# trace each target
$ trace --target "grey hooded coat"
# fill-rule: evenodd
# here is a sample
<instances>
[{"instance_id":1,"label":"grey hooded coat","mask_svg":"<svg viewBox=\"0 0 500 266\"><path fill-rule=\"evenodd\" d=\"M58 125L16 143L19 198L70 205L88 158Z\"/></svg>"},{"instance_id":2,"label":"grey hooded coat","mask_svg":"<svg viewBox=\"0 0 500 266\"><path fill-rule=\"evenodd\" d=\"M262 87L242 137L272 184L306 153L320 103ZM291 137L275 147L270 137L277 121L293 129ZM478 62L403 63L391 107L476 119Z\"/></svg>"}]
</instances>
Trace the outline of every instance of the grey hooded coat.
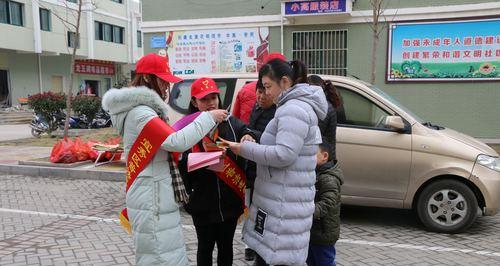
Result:
<instances>
[{"instance_id":1,"label":"grey hooded coat","mask_svg":"<svg viewBox=\"0 0 500 266\"><path fill-rule=\"evenodd\" d=\"M327 111L327 103L324 93L320 87L303 84L298 84L278 96L278 106L274 119L270 121L262 135L260 144L245 141L241 146L240 155L257 163L257 176L254 187L253 201L250 207L249 217L244 229L244 242L258 253L268 264L303 265L307 259L310 231L314 211L316 153L319 145L322 141L317 119L325 119Z\"/></svg>"},{"instance_id":2,"label":"grey hooded coat","mask_svg":"<svg viewBox=\"0 0 500 266\"><path fill-rule=\"evenodd\" d=\"M142 172L138 176L126 194L126 203L129 219L131 223L135 248L137 265L187 265L186 251L182 232L180 215L178 205L175 201L168 162L168 152L183 152L191 147L204 137L216 125L211 114L204 112L191 124L171 135L165 140L153 158ZM159 116L166 120L167 116L167 106L157 93L146 87L130 87L132 88L111 89L103 97L103 109L110 113L113 124L118 130L123 138L125 158L142 129L149 120Z\"/></svg>"}]
</instances>

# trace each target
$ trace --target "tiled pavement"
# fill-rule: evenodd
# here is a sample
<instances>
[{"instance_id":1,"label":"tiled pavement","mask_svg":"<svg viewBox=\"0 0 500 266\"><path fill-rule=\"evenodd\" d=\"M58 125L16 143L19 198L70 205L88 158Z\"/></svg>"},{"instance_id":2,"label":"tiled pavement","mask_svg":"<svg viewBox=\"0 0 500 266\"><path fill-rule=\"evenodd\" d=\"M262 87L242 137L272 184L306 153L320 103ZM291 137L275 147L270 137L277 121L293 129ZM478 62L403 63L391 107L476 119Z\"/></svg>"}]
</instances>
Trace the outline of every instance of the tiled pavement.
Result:
<instances>
[{"instance_id":1,"label":"tiled pavement","mask_svg":"<svg viewBox=\"0 0 500 266\"><path fill-rule=\"evenodd\" d=\"M134 262L133 248L131 239L116 222L118 212L123 206L124 196L123 183L92 180L72 180L5 175L0 175L0 265L128 265ZM411 211L350 207L344 207L342 214L341 240L337 244L338 265L500 265L500 216L480 217L476 223L467 233L456 235L447 235L426 232ZM187 214L183 213L184 232L190 264L195 266L196 250L196 237L191 220ZM240 239L240 226L235 239L235 256L234 265L251 265L243 259L243 245Z\"/></svg>"}]
</instances>

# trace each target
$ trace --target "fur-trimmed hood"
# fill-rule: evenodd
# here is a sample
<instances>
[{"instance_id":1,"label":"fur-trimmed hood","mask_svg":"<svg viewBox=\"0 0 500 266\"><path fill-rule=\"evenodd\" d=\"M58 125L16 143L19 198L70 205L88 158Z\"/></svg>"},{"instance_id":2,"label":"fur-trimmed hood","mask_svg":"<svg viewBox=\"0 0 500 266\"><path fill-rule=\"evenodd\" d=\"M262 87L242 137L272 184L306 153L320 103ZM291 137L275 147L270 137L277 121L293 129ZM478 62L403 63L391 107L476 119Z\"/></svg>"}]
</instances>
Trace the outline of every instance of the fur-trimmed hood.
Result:
<instances>
[{"instance_id":1,"label":"fur-trimmed hood","mask_svg":"<svg viewBox=\"0 0 500 266\"><path fill-rule=\"evenodd\" d=\"M111 117L113 125L122 133L123 131L123 126L126 115L129 111L138 106L144 105L151 108L161 116L163 120L167 121L167 105L155 91L144 86L138 87L126 87L119 89L112 88L103 95L102 104L103 109L109 113Z\"/></svg>"}]
</instances>

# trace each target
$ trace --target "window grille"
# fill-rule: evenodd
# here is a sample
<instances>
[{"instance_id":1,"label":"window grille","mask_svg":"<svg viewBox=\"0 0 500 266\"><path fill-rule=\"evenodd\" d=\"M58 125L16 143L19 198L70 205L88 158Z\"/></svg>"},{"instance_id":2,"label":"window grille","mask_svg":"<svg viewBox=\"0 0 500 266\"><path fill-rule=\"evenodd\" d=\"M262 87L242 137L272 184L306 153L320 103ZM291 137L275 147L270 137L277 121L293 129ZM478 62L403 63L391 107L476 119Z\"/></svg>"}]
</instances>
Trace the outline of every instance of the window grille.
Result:
<instances>
[{"instance_id":1,"label":"window grille","mask_svg":"<svg viewBox=\"0 0 500 266\"><path fill-rule=\"evenodd\" d=\"M340 75L347 76L347 30L327 30L325 31L299 31L293 32L293 40L292 53L293 59L302 61L308 68L310 74Z\"/></svg>"}]
</instances>

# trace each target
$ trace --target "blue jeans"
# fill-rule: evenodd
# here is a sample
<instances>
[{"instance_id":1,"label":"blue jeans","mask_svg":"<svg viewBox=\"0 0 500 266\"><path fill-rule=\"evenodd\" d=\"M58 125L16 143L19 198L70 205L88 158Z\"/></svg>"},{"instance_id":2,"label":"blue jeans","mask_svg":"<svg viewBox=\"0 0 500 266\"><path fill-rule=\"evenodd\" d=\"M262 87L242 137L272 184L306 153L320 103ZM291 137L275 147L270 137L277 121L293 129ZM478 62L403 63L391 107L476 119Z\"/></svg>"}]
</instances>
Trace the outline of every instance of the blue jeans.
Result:
<instances>
[{"instance_id":1,"label":"blue jeans","mask_svg":"<svg viewBox=\"0 0 500 266\"><path fill-rule=\"evenodd\" d=\"M309 245L309 249L307 261L307 265L310 266L336 266L335 258L336 256L336 252L335 245Z\"/></svg>"}]
</instances>

